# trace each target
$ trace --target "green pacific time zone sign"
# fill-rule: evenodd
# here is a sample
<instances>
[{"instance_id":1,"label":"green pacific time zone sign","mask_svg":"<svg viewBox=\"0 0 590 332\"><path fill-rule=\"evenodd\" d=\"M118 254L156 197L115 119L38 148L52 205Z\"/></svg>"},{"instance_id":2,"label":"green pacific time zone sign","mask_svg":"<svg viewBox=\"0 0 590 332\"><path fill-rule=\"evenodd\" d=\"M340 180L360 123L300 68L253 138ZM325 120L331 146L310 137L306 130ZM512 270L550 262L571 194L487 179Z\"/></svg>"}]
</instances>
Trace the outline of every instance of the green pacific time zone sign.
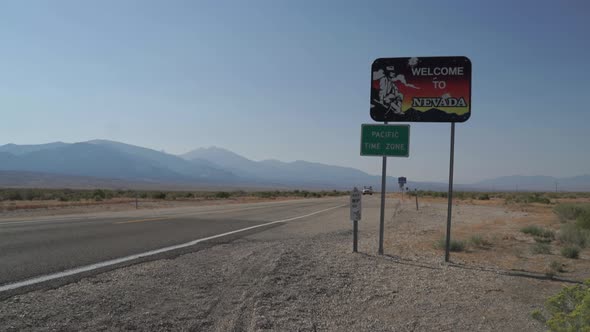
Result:
<instances>
[{"instance_id":1,"label":"green pacific time zone sign","mask_svg":"<svg viewBox=\"0 0 590 332\"><path fill-rule=\"evenodd\" d=\"M395 125L361 124L361 143L360 156L379 156L402 157L409 157L409 145L410 125Z\"/></svg>"}]
</instances>

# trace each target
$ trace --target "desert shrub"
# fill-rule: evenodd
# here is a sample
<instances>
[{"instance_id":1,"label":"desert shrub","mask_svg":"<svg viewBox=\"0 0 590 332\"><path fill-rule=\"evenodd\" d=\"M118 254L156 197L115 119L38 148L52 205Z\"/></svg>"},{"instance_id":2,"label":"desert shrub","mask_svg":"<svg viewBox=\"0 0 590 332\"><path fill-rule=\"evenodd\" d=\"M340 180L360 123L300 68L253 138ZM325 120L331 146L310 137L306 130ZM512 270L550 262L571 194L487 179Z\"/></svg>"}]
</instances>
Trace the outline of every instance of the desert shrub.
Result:
<instances>
[{"instance_id":1,"label":"desert shrub","mask_svg":"<svg viewBox=\"0 0 590 332\"><path fill-rule=\"evenodd\" d=\"M544 323L546 322L546 320L541 311L537 309L536 309L531 312L531 317L536 320L541 322Z\"/></svg>"},{"instance_id":2,"label":"desert shrub","mask_svg":"<svg viewBox=\"0 0 590 332\"><path fill-rule=\"evenodd\" d=\"M461 240L457 240L451 239L450 244L450 251L455 252L460 252L465 250L466 248L466 242ZM438 240L435 244L435 248L445 250L446 246L446 239L442 239Z\"/></svg>"},{"instance_id":3,"label":"desert shrub","mask_svg":"<svg viewBox=\"0 0 590 332\"><path fill-rule=\"evenodd\" d=\"M590 278L582 285L569 286L563 287L561 291L557 294L548 298L544 305L547 316L543 315L540 310L536 310L532 313L532 317L545 324L552 331L566 331L570 332L581 331L590 331Z\"/></svg>"},{"instance_id":4,"label":"desert shrub","mask_svg":"<svg viewBox=\"0 0 590 332\"><path fill-rule=\"evenodd\" d=\"M97 197L101 197L99 198L103 199L107 196L106 195L104 191L100 189L96 189L95 191L94 189L92 196L96 198Z\"/></svg>"},{"instance_id":5,"label":"desert shrub","mask_svg":"<svg viewBox=\"0 0 590 332\"><path fill-rule=\"evenodd\" d=\"M439 249L443 249L444 251L446 243L444 242L447 241L443 238L442 238L438 240L434 243L434 248Z\"/></svg>"},{"instance_id":6,"label":"desert shrub","mask_svg":"<svg viewBox=\"0 0 590 332\"><path fill-rule=\"evenodd\" d=\"M155 199L165 199L167 195L165 194L167 193L161 192L155 192L153 193L152 194L152 198Z\"/></svg>"},{"instance_id":7,"label":"desert shrub","mask_svg":"<svg viewBox=\"0 0 590 332\"><path fill-rule=\"evenodd\" d=\"M576 246L567 246L563 248L562 247L561 252L562 256L566 257L567 258L575 259L579 258L580 248Z\"/></svg>"},{"instance_id":8,"label":"desert shrub","mask_svg":"<svg viewBox=\"0 0 590 332\"><path fill-rule=\"evenodd\" d=\"M480 247L488 247L492 245L492 243L484 237L481 235L477 234L470 237L469 241L473 246Z\"/></svg>"},{"instance_id":9,"label":"desert shrub","mask_svg":"<svg viewBox=\"0 0 590 332\"><path fill-rule=\"evenodd\" d=\"M22 192L23 200L27 200L31 201L35 199L36 196L34 191L31 189L27 189Z\"/></svg>"},{"instance_id":10,"label":"desert shrub","mask_svg":"<svg viewBox=\"0 0 590 332\"><path fill-rule=\"evenodd\" d=\"M520 232L538 237L553 239L555 238L555 233L551 230L545 229L541 227L533 225L523 227Z\"/></svg>"},{"instance_id":11,"label":"desert shrub","mask_svg":"<svg viewBox=\"0 0 590 332\"><path fill-rule=\"evenodd\" d=\"M490 196L486 193L487 194L482 194L477 197L478 200L490 200Z\"/></svg>"},{"instance_id":12,"label":"desert shrub","mask_svg":"<svg viewBox=\"0 0 590 332\"><path fill-rule=\"evenodd\" d=\"M576 204L566 203L564 204L557 204L553 209L553 213L555 213L562 221L575 220L578 215L584 210L581 204Z\"/></svg>"},{"instance_id":13,"label":"desert shrub","mask_svg":"<svg viewBox=\"0 0 590 332\"><path fill-rule=\"evenodd\" d=\"M550 262L549 267L550 270L556 273L559 272L564 272L563 265L559 262L554 260Z\"/></svg>"},{"instance_id":14,"label":"desert shrub","mask_svg":"<svg viewBox=\"0 0 590 332\"><path fill-rule=\"evenodd\" d=\"M10 191L7 196L8 200L23 200L23 198L22 194L18 191Z\"/></svg>"},{"instance_id":15,"label":"desert shrub","mask_svg":"<svg viewBox=\"0 0 590 332\"><path fill-rule=\"evenodd\" d=\"M552 239L550 238L539 237L535 236L534 238L535 242L540 243L551 243L552 241Z\"/></svg>"},{"instance_id":16,"label":"desert shrub","mask_svg":"<svg viewBox=\"0 0 590 332\"><path fill-rule=\"evenodd\" d=\"M420 197L433 197L435 198L446 197L447 193L445 192L429 191L431 190L423 191L421 190L417 192Z\"/></svg>"},{"instance_id":17,"label":"desert shrub","mask_svg":"<svg viewBox=\"0 0 590 332\"><path fill-rule=\"evenodd\" d=\"M540 193L520 193L516 194L508 195L505 198L505 204L516 203L536 203L549 204L551 203L550 199L546 197Z\"/></svg>"},{"instance_id":18,"label":"desert shrub","mask_svg":"<svg viewBox=\"0 0 590 332\"><path fill-rule=\"evenodd\" d=\"M590 213L590 204L576 203L562 203L555 206L553 210L556 215L560 218L560 220L564 222L570 220L574 220L578 218L582 214L586 213Z\"/></svg>"},{"instance_id":19,"label":"desert shrub","mask_svg":"<svg viewBox=\"0 0 590 332\"><path fill-rule=\"evenodd\" d=\"M220 192L217 192L215 195L216 198L221 199L226 199L230 197L232 195L228 192L223 192L224 191Z\"/></svg>"},{"instance_id":20,"label":"desert shrub","mask_svg":"<svg viewBox=\"0 0 590 332\"><path fill-rule=\"evenodd\" d=\"M549 198L543 196L543 195L535 193L527 198L528 203L535 203L550 204L551 202Z\"/></svg>"},{"instance_id":21,"label":"desert shrub","mask_svg":"<svg viewBox=\"0 0 590 332\"><path fill-rule=\"evenodd\" d=\"M586 230L590 230L590 210L586 210L577 216L575 224L578 228Z\"/></svg>"},{"instance_id":22,"label":"desert shrub","mask_svg":"<svg viewBox=\"0 0 590 332\"><path fill-rule=\"evenodd\" d=\"M551 250L550 245L549 245L545 243L535 243L532 248L531 250L533 254L550 254L551 252Z\"/></svg>"},{"instance_id":23,"label":"desert shrub","mask_svg":"<svg viewBox=\"0 0 590 332\"><path fill-rule=\"evenodd\" d=\"M451 240L450 247L450 251L457 252L466 250L465 249L466 245L464 241L458 240Z\"/></svg>"},{"instance_id":24,"label":"desert shrub","mask_svg":"<svg viewBox=\"0 0 590 332\"><path fill-rule=\"evenodd\" d=\"M461 200L465 199L466 195L465 192L454 192L454 197L457 199Z\"/></svg>"},{"instance_id":25,"label":"desert shrub","mask_svg":"<svg viewBox=\"0 0 590 332\"><path fill-rule=\"evenodd\" d=\"M275 194L273 192L263 191L261 192L257 192L255 195L261 198L270 198L275 197Z\"/></svg>"},{"instance_id":26,"label":"desert shrub","mask_svg":"<svg viewBox=\"0 0 590 332\"><path fill-rule=\"evenodd\" d=\"M582 229L578 228L575 224L571 223L566 223L561 226L558 236L558 238L562 243L575 245L579 247L583 248L590 245L590 230Z\"/></svg>"},{"instance_id":27,"label":"desert shrub","mask_svg":"<svg viewBox=\"0 0 590 332\"><path fill-rule=\"evenodd\" d=\"M546 267L544 271L546 276L553 278L556 275L560 272L563 272L562 266L559 262L555 261L551 261L551 263Z\"/></svg>"}]
</instances>

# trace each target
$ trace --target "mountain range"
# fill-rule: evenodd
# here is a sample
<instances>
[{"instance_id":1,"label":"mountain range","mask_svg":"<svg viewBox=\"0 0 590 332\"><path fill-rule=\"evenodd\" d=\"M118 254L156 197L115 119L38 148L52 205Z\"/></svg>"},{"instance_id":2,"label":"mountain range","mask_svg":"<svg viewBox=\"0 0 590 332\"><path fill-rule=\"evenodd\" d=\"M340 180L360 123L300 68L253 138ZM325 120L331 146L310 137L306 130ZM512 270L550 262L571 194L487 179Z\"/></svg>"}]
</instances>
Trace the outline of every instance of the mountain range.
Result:
<instances>
[{"instance_id":1,"label":"mountain range","mask_svg":"<svg viewBox=\"0 0 590 332\"><path fill-rule=\"evenodd\" d=\"M71 143L59 142L35 145L25 145L7 144L0 147L0 186L11 187L58 187L81 188L95 187L116 188L159 188L182 189L226 188L243 189L263 188L284 189L347 189L371 185L376 189L380 187L380 176L371 175L357 169L303 161L285 162L274 160L255 161L218 147L200 148L181 155L174 155L150 149L108 140L93 140L85 142ZM555 190L556 182L559 190L572 190L581 191L590 190L590 174L571 178L556 178L544 176L513 176L497 178L466 185L455 185L456 190ZM409 181L407 187L434 190L447 190L447 183ZM397 177L390 176L387 180L389 191L397 189Z\"/></svg>"}]
</instances>

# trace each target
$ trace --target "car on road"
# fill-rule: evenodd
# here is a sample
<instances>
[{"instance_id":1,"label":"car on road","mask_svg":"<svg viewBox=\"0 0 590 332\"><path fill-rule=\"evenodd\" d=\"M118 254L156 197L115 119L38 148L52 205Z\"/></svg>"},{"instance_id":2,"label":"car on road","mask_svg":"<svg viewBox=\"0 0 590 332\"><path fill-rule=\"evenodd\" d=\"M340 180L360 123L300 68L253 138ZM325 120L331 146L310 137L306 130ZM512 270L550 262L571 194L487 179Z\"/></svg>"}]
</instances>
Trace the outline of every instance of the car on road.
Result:
<instances>
[{"instance_id":1,"label":"car on road","mask_svg":"<svg viewBox=\"0 0 590 332\"><path fill-rule=\"evenodd\" d=\"M362 194L365 195L372 195L373 193L373 191L372 186L368 186L370 187L364 187L362 191Z\"/></svg>"}]
</instances>

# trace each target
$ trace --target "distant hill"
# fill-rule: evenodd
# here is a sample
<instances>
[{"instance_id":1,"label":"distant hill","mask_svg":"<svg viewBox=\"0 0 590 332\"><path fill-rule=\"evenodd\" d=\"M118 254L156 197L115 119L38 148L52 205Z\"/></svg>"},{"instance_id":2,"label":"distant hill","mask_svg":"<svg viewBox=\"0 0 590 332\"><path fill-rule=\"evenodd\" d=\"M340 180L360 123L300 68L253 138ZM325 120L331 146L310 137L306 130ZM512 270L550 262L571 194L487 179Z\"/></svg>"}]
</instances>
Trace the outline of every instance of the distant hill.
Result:
<instances>
[{"instance_id":1,"label":"distant hill","mask_svg":"<svg viewBox=\"0 0 590 332\"><path fill-rule=\"evenodd\" d=\"M17 145L12 143L0 146L0 152L7 152L14 155L22 155L33 152L38 151L56 148L62 147L68 145L67 143L59 142L50 143L35 145Z\"/></svg>"},{"instance_id":2,"label":"distant hill","mask_svg":"<svg viewBox=\"0 0 590 332\"><path fill-rule=\"evenodd\" d=\"M198 180L211 180L224 182L231 181L236 179L235 175L206 160L196 160L191 163L180 157L151 149L141 147L108 140L93 140L86 143L92 144L110 149L134 158L143 163L152 165L155 167L165 169L173 172L184 178L183 180L189 179Z\"/></svg>"},{"instance_id":3,"label":"distant hill","mask_svg":"<svg viewBox=\"0 0 590 332\"><path fill-rule=\"evenodd\" d=\"M276 160L253 161L228 150L216 147L196 149L181 156L192 161L207 160L230 171L239 177L253 182L288 186L292 187L323 188L332 188L339 189L367 185L377 186L380 182L380 177L370 175L357 169L346 167L328 165L304 161L284 162Z\"/></svg>"},{"instance_id":4,"label":"distant hill","mask_svg":"<svg viewBox=\"0 0 590 332\"><path fill-rule=\"evenodd\" d=\"M259 168L260 166L257 162L250 160L231 151L215 147L210 147L208 148L200 148L181 155L181 157L193 163L200 164L204 161L209 162L210 164L234 173L244 178L257 178L265 172Z\"/></svg>"},{"instance_id":5,"label":"distant hill","mask_svg":"<svg viewBox=\"0 0 590 332\"><path fill-rule=\"evenodd\" d=\"M152 150L116 142L95 140L81 143L32 146L1 146L0 151L10 151L17 153L0 152L0 170L51 173L74 176L81 176L138 181L175 183L184 182L226 183L235 179L235 175L230 172L212 167L205 161L201 165L189 162L179 157Z\"/></svg>"},{"instance_id":6,"label":"distant hill","mask_svg":"<svg viewBox=\"0 0 590 332\"><path fill-rule=\"evenodd\" d=\"M51 188L60 189L64 188L75 189L93 189L97 188L118 190L119 189L158 190L210 190L214 191L223 190L235 190L236 186L229 184L217 183L174 182L176 183L152 181L139 181L120 179L103 178L82 176L63 175L51 173L16 171L0 171L0 187L21 188ZM269 188L259 187L247 187L252 190L264 190Z\"/></svg>"},{"instance_id":7,"label":"distant hill","mask_svg":"<svg viewBox=\"0 0 590 332\"><path fill-rule=\"evenodd\" d=\"M330 165L300 160L292 162L273 160L254 161L233 152L217 147L199 148L179 156L133 145L107 140L92 140L87 142L71 143L59 142L35 145L23 145L9 144L0 146L0 186L24 186L87 188L94 185L109 188L183 188L192 190L201 188L268 189L332 189L345 190L354 187L370 186L379 191L382 177L368 174L355 168ZM486 180L471 184L455 184L455 190L471 191L512 190L527 191L554 191L556 182L559 191L590 191L590 174L575 177L561 178L542 176L509 176ZM446 191L449 185L444 182L418 182L410 178L407 187L414 189ZM398 190L397 177L393 174L387 178L387 191Z\"/></svg>"},{"instance_id":8,"label":"distant hill","mask_svg":"<svg viewBox=\"0 0 590 332\"><path fill-rule=\"evenodd\" d=\"M516 190L539 191L590 191L590 175L583 175L572 177L566 177L560 178L548 176L532 176L515 175L511 176L507 176L490 179L478 182L471 185L472 187L484 190L512 191Z\"/></svg>"},{"instance_id":9,"label":"distant hill","mask_svg":"<svg viewBox=\"0 0 590 332\"><path fill-rule=\"evenodd\" d=\"M116 179L100 178L69 175L61 175L53 173L32 172L22 171L0 171L0 186L5 187L43 188L60 188L83 189L104 188L102 189L149 188L161 184L150 182L135 181Z\"/></svg>"}]
</instances>

